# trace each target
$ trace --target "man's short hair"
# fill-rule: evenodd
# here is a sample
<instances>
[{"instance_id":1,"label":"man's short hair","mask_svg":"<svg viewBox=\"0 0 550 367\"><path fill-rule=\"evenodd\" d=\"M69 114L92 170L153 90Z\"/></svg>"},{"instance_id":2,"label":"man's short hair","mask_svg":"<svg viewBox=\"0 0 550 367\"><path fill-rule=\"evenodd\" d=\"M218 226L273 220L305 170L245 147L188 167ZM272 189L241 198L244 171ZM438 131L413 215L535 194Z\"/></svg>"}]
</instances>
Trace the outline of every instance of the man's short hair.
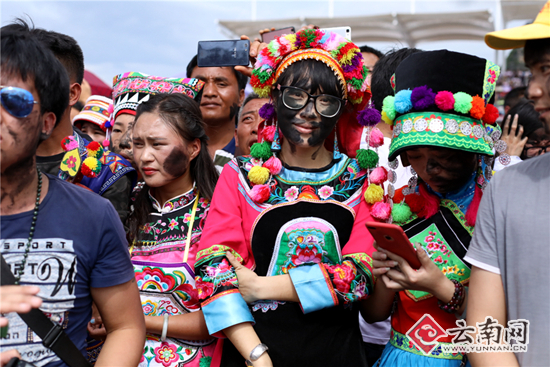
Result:
<instances>
[{"instance_id":1,"label":"man's short hair","mask_svg":"<svg viewBox=\"0 0 550 367\"><path fill-rule=\"evenodd\" d=\"M247 104L251 101L257 99L262 99L263 97L258 96L256 93L252 92L246 97L241 106L239 112L237 123L240 122L241 116L244 108L246 104Z\"/></svg>"},{"instance_id":2,"label":"man's short hair","mask_svg":"<svg viewBox=\"0 0 550 367\"><path fill-rule=\"evenodd\" d=\"M361 52L370 53L376 55L379 59L383 57L383 53L380 51L369 46L365 45L364 46L360 46L359 48Z\"/></svg>"},{"instance_id":3,"label":"man's short hair","mask_svg":"<svg viewBox=\"0 0 550 367\"><path fill-rule=\"evenodd\" d=\"M527 67L531 67L543 60L545 56L550 56L550 38L543 38L545 39L528 40L526 41L524 51L524 57L525 63Z\"/></svg>"},{"instance_id":4,"label":"man's short hair","mask_svg":"<svg viewBox=\"0 0 550 367\"><path fill-rule=\"evenodd\" d=\"M372 97L371 99L376 109L380 111L382 110L382 103L384 98L389 95L394 95L394 91L391 85L390 80L400 63L410 55L422 51L415 48L402 48L400 49L390 51L378 60L373 69L371 81L371 89Z\"/></svg>"},{"instance_id":5,"label":"man's short hair","mask_svg":"<svg viewBox=\"0 0 550 367\"><path fill-rule=\"evenodd\" d=\"M84 56L82 50L74 38L67 35L56 32L38 28L31 29L31 31L47 48L51 50L59 61L63 64L69 75L71 82L75 82L79 84L83 82L85 66L84 65Z\"/></svg>"},{"instance_id":6,"label":"man's short hair","mask_svg":"<svg viewBox=\"0 0 550 367\"><path fill-rule=\"evenodd\" d=\"M40 110L42 114L46 112L53 112L56 117L56 124L59 122L69 103L69 78L65 69L50 50L49 50L33 35L27 23L21 19L0 29L1 43L1 72L4 77L18 77L25 82L29 79L33 82L40 101Z\"/></svg>"},{"instance_id":7,"label":"man's short hair","mask_svg":"<svg viewBox=\"0 0 550 367\"><path fill-rule=\"evenodd\" d=\"M514 107L521 99L525 97L527 87L523 86L522 87L518 87L513 89L509 92L506 95L504 99L504 106Z\"/></svg>"},{"instance_id":8,"label":"man's short hair","mask_svg":"<svg viewBox=\"0 0 550 367\"><path fill-rule=\"evenodd\" d=\"M244 90L248 81L248 77L245 76L236 70L232 67L236 78L238 83L238 86L239 90ZM186 73L188 78L190 78L192 74L194 68L198 66L197 59L197 55L195 55L191 60L187 66Z\"/></svg>"}]
</instances>

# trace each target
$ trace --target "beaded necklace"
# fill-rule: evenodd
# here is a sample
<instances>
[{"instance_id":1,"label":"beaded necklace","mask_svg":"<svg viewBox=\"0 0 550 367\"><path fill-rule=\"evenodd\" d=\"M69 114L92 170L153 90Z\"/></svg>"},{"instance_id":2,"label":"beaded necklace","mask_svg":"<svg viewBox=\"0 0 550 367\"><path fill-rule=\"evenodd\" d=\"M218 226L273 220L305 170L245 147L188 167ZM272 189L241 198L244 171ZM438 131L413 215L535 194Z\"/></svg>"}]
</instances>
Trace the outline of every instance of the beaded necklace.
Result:
<instances>
[{"instance_id":1,"label":"beaded necklace","mask_svg":"<svg viewBox=\"0 0 550 367\"><path fill-rule=\"evenodd\" d=\"M19 285L20 280L24 273L25 267L27 260L28 254L30 250L33 237L40 204L41 191L42 183L42 178L40 169L37 166L38 180L37 193L34 211L29 234L28 240L23 257L23 262L22 262L20 270L16 276L15 274L15 285Z\"/></svg>"}]
</instances>

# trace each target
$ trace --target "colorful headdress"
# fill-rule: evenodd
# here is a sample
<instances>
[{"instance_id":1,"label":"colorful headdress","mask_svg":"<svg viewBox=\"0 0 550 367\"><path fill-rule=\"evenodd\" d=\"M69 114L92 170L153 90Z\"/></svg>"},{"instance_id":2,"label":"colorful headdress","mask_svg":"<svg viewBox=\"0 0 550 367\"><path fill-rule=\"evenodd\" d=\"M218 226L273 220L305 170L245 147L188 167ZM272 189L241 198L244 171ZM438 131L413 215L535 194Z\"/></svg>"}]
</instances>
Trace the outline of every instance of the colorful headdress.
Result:
<instances>
[{"instance_id":1,"label":"colorful headdress","mask_svg":"<svg viewBox=\"0 0 550 367\"><path fill-rule=\"evenodd\" d=\"M344 95L351 103L358 104L362 102L364 94L367 90L367 68L363 65L361 52L356 45L338 34L317 29L306 29L293 34L286 35L271 41L267 47L261 50L256 62L252 73L251 84L255 93L264 98L271 96L272 87L282 72L294 62L309 59L321 61L331 68L341 84Z\"/></svg>"},{"instance_id":2,"label":"colorful headdress","mask_svg":"<svg viewBox=\"0 0 550 367\"><path fill-rule=\"evenodd\" d=\"M93 95L88 98L82 111L73 118L73 125L78 121L86 122L90 122L95 124L99 126L105 131L105 122L111 119L111 111L110 107L112 104L112 100L106 97L97 95Z\"/></svg>"},{"instance_id":3,"label":"colorful headdress","mask_svg":"<svg viewBox=\"0 0 550 367\"><path fill-rule=\"evenodd\" d=\"M159 93L182 93L194 98L197 96L204 86L204 82L194 78L166 78L148 75L135 72L129 72L118 75L113 78L113 89L114 111L113 121L119 115L123 113L135 115L139 104L148 100L151 95Z\"/></svg>"},{"instance_id":4,"label":"colorful headdress","mask_svg":"<svg viewBox=\"0 0 550 367\"><path fill-rule=\"evenodd\" d=\"M422 52L411 55L399 65L392 80L395 90L395 96L389 96L384 99L382 110L382 118L393 127L393 136L388 159L393 160L402 152L416 146L429 146L446 147L480 154L493 155L494 140L488 132L487 125L494 125L498 116L498 110L492 105L488 103L493 94L500 71L499 67L490 61L470 55L445 50Z\"/></svg>"}]
</instances>

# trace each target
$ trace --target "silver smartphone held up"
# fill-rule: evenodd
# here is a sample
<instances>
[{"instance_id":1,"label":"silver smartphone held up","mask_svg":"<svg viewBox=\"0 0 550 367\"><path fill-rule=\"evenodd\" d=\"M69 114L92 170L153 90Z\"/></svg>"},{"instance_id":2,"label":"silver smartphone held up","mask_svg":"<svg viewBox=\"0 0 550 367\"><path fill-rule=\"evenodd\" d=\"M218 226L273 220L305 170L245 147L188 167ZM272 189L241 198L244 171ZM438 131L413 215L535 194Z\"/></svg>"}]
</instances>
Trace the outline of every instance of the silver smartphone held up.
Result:
<instances>
[{"instance_id":1,"label":"silver smartphone held up","mask_svg":"<svg viewBox=\"0 0 550 367\"><path fill-rule=\"evenodd\" d=\"M199 41L198 46L197 63L199 67L217 67L242 65L246 66L249 65L249 60L250 40L221 40L219 41Z\"/></svg>"},{"instance_id":2,"label":"silver smartphone held up","mask_svg":"<svg viewBox=\"0 0 550 367\"><path fill-rule=\"evenodd\" d=\"M350 41L351 41L351 27L347 26L343 27L338 27L326 28L322 28L323 31L328 31L339 34L340 35Z\"/></svg>"}]
</instances>

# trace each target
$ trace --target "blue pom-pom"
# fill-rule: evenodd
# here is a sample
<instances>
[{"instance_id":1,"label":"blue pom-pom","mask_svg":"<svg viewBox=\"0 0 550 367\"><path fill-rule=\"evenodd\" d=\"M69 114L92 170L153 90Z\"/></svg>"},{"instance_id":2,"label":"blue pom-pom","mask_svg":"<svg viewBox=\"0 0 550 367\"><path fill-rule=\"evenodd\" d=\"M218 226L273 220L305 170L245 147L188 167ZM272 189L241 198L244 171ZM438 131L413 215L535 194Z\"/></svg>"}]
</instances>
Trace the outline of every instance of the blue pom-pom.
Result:
<instances>
[{"instance_id":1,"label":"blue pom-pom","mask_svg":"<svg viewBox=\"0 0 550 367\"><path fill-rule=\"evenodd\" d=\"M394 103L395 109L397 112L402 114L407 112L411 110L412 106L411 97L412 91L410 90L401 90L395 95L395 99Z\"/></svg>"},{"instance_id":2,"label":"blue pom-pom","mask_svg":"<svg viewBox=\"0 0 550 367\"><path fill-rule=\"evenodd\" d=\"M366 108L358 113L357 118L358 123L362 126L367 126L371 127L377 125L381 120L381 113L377 110L373 108Z\"/></svg>"}]
</instances>

